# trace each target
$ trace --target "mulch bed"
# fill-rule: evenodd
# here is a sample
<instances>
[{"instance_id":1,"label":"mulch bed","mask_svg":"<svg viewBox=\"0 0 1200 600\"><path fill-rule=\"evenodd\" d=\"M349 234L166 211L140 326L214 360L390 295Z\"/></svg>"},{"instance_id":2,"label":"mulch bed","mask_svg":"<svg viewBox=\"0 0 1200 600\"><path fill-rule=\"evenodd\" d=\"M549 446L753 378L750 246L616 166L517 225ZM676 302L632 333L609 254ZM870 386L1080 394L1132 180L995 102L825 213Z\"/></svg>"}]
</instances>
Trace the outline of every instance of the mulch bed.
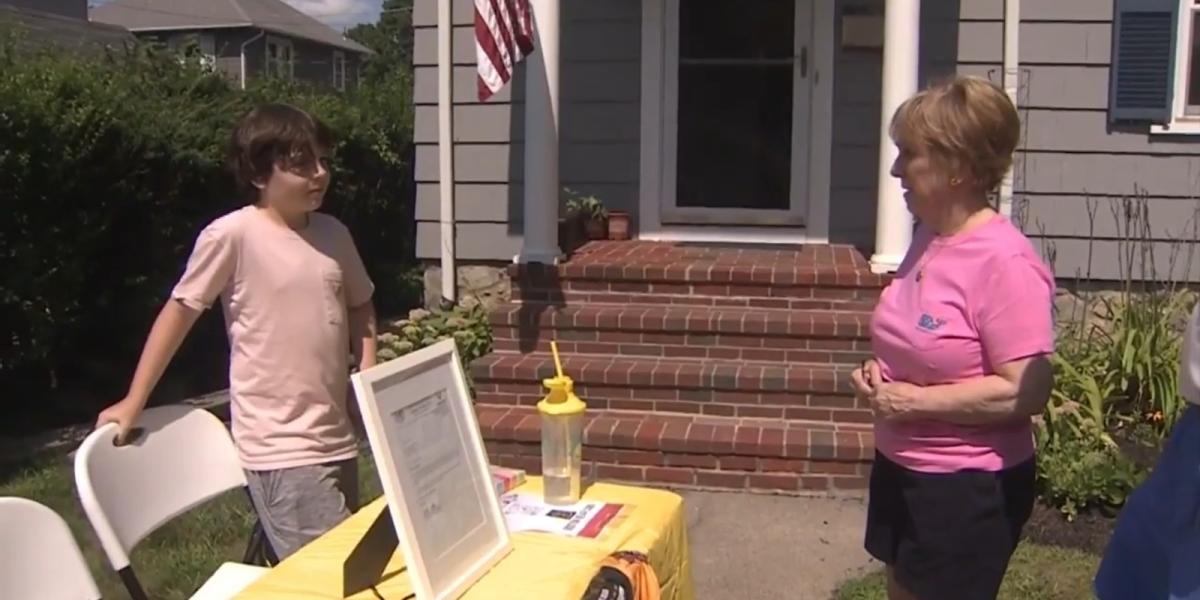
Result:
<instances>
[{"instance_id":1,"label":"mulch bed","mask_svg":"<svg viewBox=\"0 0 1200 600\"><path fill-rule=\"evenodd\" d=\"M1116 520L1116 511L1089 510L1081 513L1072 521L1068 521L1057 509L1037 503L1031 516L1023 531L1025 538L1036 543L1066 547L1102 555L1112 534ZM1162 448L1135 442L1119 434L1114 436L1117 440L1122 452L1140 468L1149 471L1156 465Z\"/></svg>"},{"instance_id":2,"label":"mulch bed","mask_svg":"<svg viewBox=\"0 0 1200 600\"><path fill-rule=\"evenodd\" d=\"M1078 515L1074 520L1069 522L1057 509L1038 503L1023 531L1025 538L1038 544L1059 546L1076 549L1098 555L1102 555L1111 536L1116 519L1096 511L1085 512Z\"/></svg>"}]
</instances>

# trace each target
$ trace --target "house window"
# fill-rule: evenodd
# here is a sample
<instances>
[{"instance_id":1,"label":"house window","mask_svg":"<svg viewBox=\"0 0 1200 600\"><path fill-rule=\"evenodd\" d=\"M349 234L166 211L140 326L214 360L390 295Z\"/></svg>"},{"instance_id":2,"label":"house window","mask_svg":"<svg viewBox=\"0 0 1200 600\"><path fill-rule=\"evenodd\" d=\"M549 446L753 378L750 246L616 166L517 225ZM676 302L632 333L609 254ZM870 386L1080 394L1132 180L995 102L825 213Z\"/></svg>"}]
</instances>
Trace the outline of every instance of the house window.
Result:
<instances>
[{"instance_id":1,"label":"house window","mask_svg":"<svg viewBox=\"0 0 1200 600\"><path fill-rule=\"evenodd\" d=\"M1109 115L1112 122L1125 124L1149 124L1151 133L1168 134L1200 134L1200 0L1114 0L1113 45L1110 75Z\"/></svg>"},{"instance_id":2,"label":"house window","mask_svg":"<svg viewBox=\"0 0 1200 600\"><path fill-rule=\"evenodd\" d=\"M1180 15L1181 23L1175 59L1178 65L1176 73L1176 86L1175 93L1181 97L1182 116L1193 118L1200 117L1200 38L1197 34L1197 30L1200 25L1200 0L1184 0Z\"/></svg>"},{"instance_id":3,"label":"house window","mask_svg":"<svg viewBox=\"0 0 1200 600\"><path fill-rule=\"evenodd\" d=\"M266 44L266 71L268 76L291 80L294 75L294 50L291 41L284 38L268 37Z\"/></svg>"},{"instance_id":4,"label":"house window","mask_svg":"<svg viewBox=\"0 0 1200 600\"><path fill-rule=\"evenodd\" d=\"M346 90L347 75L346 66L346 57L344 52L340 51L333 51L333 83L335 88L341 91Z\"/></svg>"}]
</instances>

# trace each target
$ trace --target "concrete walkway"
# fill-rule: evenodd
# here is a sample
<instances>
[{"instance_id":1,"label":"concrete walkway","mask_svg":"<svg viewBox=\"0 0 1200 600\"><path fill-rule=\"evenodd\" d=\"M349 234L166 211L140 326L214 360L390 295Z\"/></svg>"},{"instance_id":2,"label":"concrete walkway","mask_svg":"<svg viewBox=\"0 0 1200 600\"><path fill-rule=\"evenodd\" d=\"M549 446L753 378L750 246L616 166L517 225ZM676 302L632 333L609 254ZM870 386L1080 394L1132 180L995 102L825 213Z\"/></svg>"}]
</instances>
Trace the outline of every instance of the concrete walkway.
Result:
<instances>
[{"instance_id":1,"label":"concrete walkway","mask_svg":"<svg viewBox=\"0 0 1200 600\"><path fill-rule=\"evenodd\" d=\"M792 497L739 493L680 491L688 511L688 527L697 600L749 599L762 600L829 600L840 582L880 567L862 548L862 538L865 521L865 501L857 498Z\"/></svg>"}]
</instances>

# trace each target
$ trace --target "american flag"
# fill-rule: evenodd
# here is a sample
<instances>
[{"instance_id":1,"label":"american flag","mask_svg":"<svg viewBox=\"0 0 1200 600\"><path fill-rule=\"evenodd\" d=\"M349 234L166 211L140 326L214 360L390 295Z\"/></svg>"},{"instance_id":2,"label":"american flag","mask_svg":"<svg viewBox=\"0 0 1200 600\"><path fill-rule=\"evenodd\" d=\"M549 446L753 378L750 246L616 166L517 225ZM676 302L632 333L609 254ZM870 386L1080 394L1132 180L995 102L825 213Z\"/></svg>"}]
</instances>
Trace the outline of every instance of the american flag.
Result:
<instances>
[{"instance_id":1,"label":"american flag","mask_svg":"<svg viewBox=\"0 0 1200 600\"><path fill-rule=\"evenodd\" d=\"M480 101L485 101L502 88L512 77L515 65L534 50L534 26L528 0L475 0L474 26L476 39L478 96Z\"/></svg>"}]
</instances>

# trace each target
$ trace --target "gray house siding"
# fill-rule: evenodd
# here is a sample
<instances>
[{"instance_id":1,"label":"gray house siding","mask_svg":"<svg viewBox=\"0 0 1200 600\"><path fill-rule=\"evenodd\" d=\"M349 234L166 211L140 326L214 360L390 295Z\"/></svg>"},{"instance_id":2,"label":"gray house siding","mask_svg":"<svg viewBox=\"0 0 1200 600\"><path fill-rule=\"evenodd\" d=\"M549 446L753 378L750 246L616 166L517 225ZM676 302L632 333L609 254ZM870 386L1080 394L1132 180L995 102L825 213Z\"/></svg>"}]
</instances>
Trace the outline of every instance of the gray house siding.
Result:
<instances>
[{"instance_id":1,"label":"gray house siding","mask_svg":"<svg viewBox=\"0 0 1200 600\"><path fill-rule=\"evenodd\" d=\"M640 17L642 0L606 0L602 2L566 2L562 3L560 177L562 186L599 197L608 207L636 212L639 159ZM509 261L520 249L522 212L524 63L518 67L515 77L500 93L482 104L477 101L473 28L473 4L468 0L453 0L453 86L455 158L456 242L459 259L481 261ZM440 246L437 129L436 0L416 0L414 8L414 99L415 107L417 255L421 258L437 258Z\"/></svg>"},{"instance_id":2,"label":"gray house siding","mask_svg":"<svg viewBox=\"0 0 1200 600\"><path fill-rule=\"evenodd\" d=\"M1112 215L1123 199L1141 195L1148 214L1146 248L1152 249L1155 272L1143 272L1140 257L1132 265L1134 277L1200 280L1200 256L1188 261L1189 250L1194 246L1200 184L1200 137L1151 135L1145 125L1133 130L1111 130L1107 117L1113 0L1056 0L1052 2L1023 2L1020 32L1021 89L1018 101L1023 122L1023 140L1014 170L1015 188L1014 210L1027 232L1053 261L1059 277L1089 276L1096 279L1118 279L1134 245L1119 240L1131 237L1125 218ZM958 56L958 71L985 76L1001 81L1003 0L962 0ZM1094 208L1095 218L1088 218L1088 204Z\"/></svg>"},{"instance_id":3,"label":"gray house siding","mask_svg":"<svg viewBox=\"0 0 1200 600\"><path fill-rule=\"evenodd\" d=\"M1159 278L1163 278L1177 238L1192 239L1200 187L1200 138L1149 135L1148 129L1111 131L1107 118L1112 0L1057 0L1022 3L1020 111L1025 129L1014 172L1017 218L1066 279L1085 274L1097 279L1119 278L1124 224L1115 221L1109 207L1139 190L1144 191ZM641 0L613 0L590 3L563 2L561 173L563 185L595 194L613 207L637 210ZM523 69L501 94L486 103L476 102L471 2L454 0L454 123L458 257L464 260L508 260L520 247L523 118L522 113ZM854 244L868 252L873 245L879 128L881 54L878 49L842 49L838 27L835 54L830 240ZM922 5L921 80L926 83L956 72L1002 80L1003 0L945 0ZM439 255L435 0L417 0L414 10L418 257L435 258ZM836 0L837 14L882 12L883 0ZM1174 276L1200 280L1199 256L1187 274L1182 273L1183 258L1177 258ZM1095 219L1088 219L1088 203L1098 206Z\"/></svg>"}]
</instances>

